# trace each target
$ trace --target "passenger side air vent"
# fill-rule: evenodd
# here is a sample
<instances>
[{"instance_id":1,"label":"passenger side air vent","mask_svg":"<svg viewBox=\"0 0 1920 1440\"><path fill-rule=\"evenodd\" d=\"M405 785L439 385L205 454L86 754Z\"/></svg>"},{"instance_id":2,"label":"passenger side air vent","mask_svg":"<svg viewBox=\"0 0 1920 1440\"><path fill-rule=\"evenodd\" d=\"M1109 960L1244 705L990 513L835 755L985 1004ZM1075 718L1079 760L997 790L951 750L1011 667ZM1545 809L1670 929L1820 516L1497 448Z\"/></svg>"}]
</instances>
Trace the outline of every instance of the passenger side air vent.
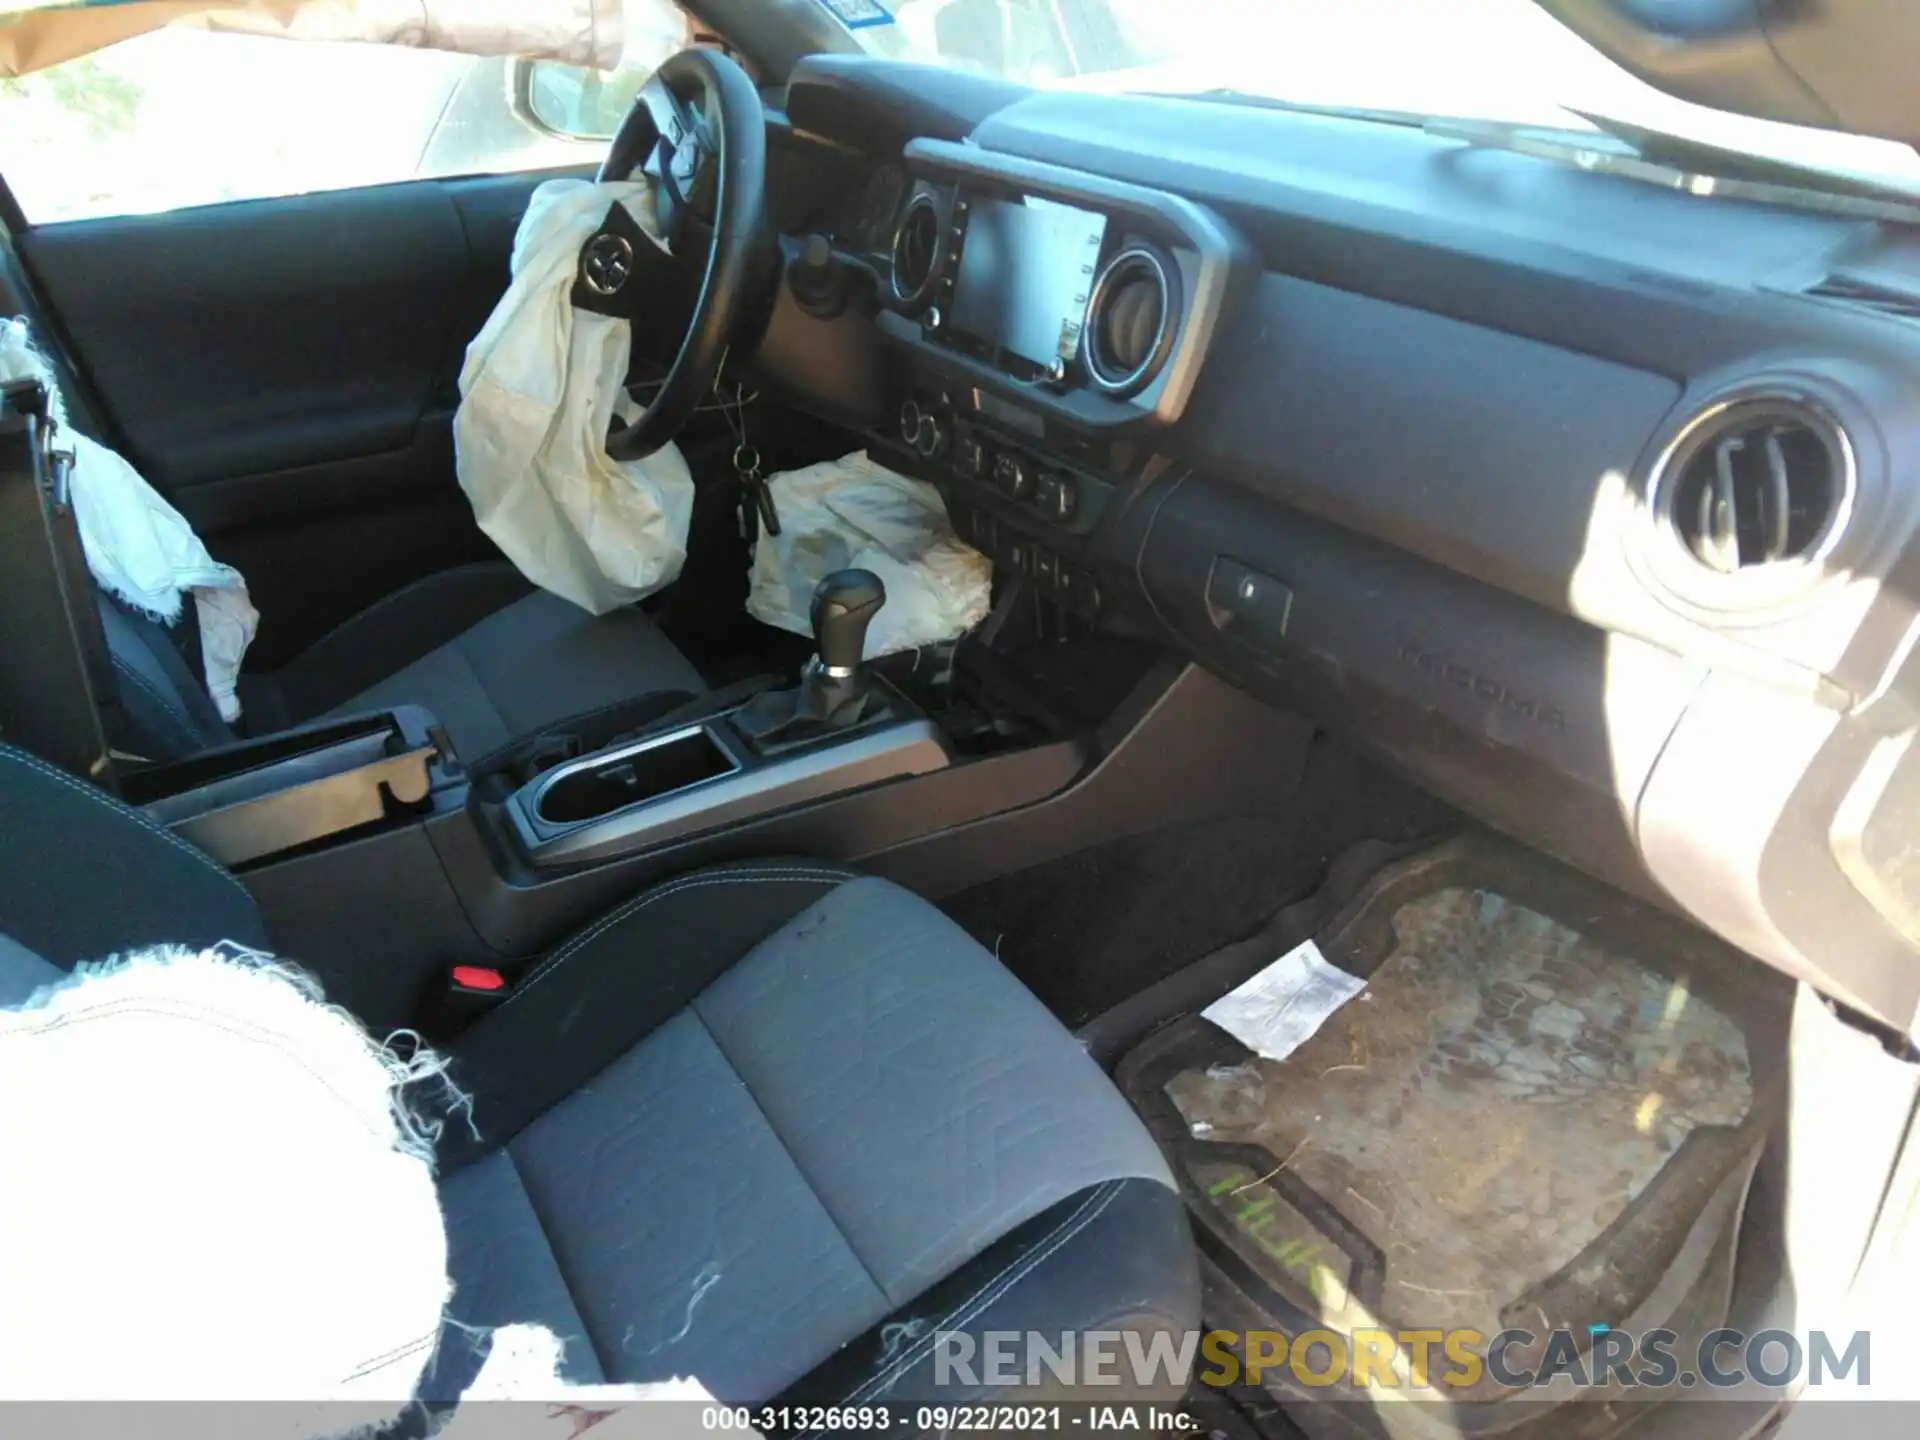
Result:
<instances>
[{"instance_id":1,"label":"passenger side air vent","mask_svg":"<svg viewBox=\"0 0 1920 1440\"><path fill-rule=\"evenodd\" d=\"M1100 272L1090 296L1084 335L1084 362L1090 380L1099 388L1115 395L1132 395L1150 382L1167 356L1177 322L1178 300L1173 262L1153 247L1133 244L1117 253Z\"/></svg>"},{"instance_id":2,"label":"passenger side air vent","mask_svg":"<svg viewBox=\"0 0 1920 1440\"><path fill-rule=\"evenodd\" d=\"M1838 425L1796 400L1783 398L1746 400L1709 410L1693 422L1667 456L1653 483L1656 512L1696 563L1721 575L1813 557L1832 545L1851 497L1852 463L1850 448Z\"/></svg>"},{"instance_id":3,"label":"passenger side air vent","mask_svg":"<svg viewBox=\"0 0 1920 1440\"><path fill-rule=\"evenodd\" d=\"M893 244L893 285L898 299L908 304L918 303L928 296L936 279L941 255L941 220L933 198L925 193L913 197L896 231Z\"/></svg>"},{"instance_id":4,"label":"passenger side air vent","mask_svg":"<svg viewBox=\"0 0 1920 1440\"><path fill-rule=\"evenodd\" d=\"M1920 320L1920 292L1896 288L1844 272L1835 272L1807 289L1804 293L1811 297L1844 303L1853 307L1908 320Z\"/></svg>"}]
</instances>

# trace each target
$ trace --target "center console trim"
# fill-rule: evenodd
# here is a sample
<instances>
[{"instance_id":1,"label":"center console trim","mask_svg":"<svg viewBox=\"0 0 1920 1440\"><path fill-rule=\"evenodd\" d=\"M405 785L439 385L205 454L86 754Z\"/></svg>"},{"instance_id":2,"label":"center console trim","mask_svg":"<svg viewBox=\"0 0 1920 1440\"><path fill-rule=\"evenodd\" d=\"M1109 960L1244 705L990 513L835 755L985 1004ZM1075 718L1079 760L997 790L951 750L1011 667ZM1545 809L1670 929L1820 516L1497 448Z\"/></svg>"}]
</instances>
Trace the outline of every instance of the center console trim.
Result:
<instances>
[{"instance_id":1,"label":"center console trim","mask_svg":"<svg viewBox=\"0 0 1920 1440\"><path fill-rule=\"evenodd\" d=\"M783 808L883 782L947 768L952 759L938 725L920 716L893 719L755 764L721 715L628 745L580 758L543 775L508 798L503 809L516 847L535 868L594 863L761 816ZM622 758L703 733L734 765L734 769L584 821L555 823L540 816L540 798L554 785L585 770L617 764Z\"/></svg>"},{"instance_id":2,"label":"center console trim","mask_svg":"<svg viewBox=\"0 0 1920 1440\"><path fill-rule=\"evenodd\" d=\"M123 780L126 798L152 819L230 868L247 865L307 846L328 842L380 823L401 823L422 813L436 792L464 791L465 777L431 714L419 706L398 706L391 710L319 722L206 752L187 760L131 772Z\"/></svg>"},{"instance_id":3,"label":"center console trim","mask_svg":"<svg viewBox=\"0 0 1920 1440\"><path fill-rule=\"evenodd\" d=\"M543 800L556 786L577 775L612 766L635 757L705 733L728 763L729 768L720 775L696 782L670 793L683 794L739 774L745 763L739 749L730 745L717 727L705 721L694 721L614 748L591 753L554 767L533 782L526 800L526 809L540 825L556 830L575 828L573 823L551 822L541 818Z\"/></svg>"}]
</instances>

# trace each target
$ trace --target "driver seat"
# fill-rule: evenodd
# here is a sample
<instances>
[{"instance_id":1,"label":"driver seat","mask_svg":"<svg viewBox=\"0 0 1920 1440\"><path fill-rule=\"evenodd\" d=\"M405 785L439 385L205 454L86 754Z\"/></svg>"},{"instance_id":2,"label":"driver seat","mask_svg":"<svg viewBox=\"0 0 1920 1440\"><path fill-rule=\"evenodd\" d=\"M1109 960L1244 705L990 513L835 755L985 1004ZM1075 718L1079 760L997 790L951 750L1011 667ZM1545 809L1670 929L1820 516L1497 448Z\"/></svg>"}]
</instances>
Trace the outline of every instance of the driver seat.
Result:
<instances>
[{"instance_id":1,"label":"driver seat","mask_svg":"<svg viewBox=\"0 0 1920 1440\"><path fill-rule=\"evenodd\" d=\"M424 577L352 617L279 670L241 677L245 732L256 737L316 720L409 704L427 707L444 726L458 754L468 762L569 718L651 696L662 710L706 691L698 672L637 606L594 616L555 596L532 588L509 563L467 565ZM154 762L183 759L241 738L220 716L200 677L198 658L182 646L194 625L161 626L100 592L98 603L123 724L108 739L118 749Z\"/></svg>"}]
</instances>

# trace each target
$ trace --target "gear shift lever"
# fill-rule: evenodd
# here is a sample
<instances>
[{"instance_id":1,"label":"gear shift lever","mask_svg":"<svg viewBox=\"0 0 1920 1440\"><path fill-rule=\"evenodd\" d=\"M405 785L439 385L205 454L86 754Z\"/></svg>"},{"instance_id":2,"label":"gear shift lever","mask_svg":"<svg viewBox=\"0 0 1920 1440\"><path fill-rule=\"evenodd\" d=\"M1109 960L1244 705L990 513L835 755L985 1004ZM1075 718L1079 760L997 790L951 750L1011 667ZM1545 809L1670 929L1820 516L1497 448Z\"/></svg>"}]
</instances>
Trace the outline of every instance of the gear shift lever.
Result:
<instances>
[{"instance_id":1,"label":"gear shift lever","mask_svg":"<svg viewBox=\"0 0 1920 1440\"><path fill-rule=\"evenodd\" d=\"M864 641L869 624L885 603L886 595L882 581L870 571L849 568L825 576L817 586L810 606L810 621L816 645L817 662L827 677L837 680L855 679L863 655Z\"/></svg>"},{"instance_id":2,"label":"gear shift lever","mask_svg":"<svg viewBox=\"0 0 1920 1440\"><path fill-rule=\"evenodd\" d=\"M848 568L825 576L816 588L809 612L817 652L803 671L797 688L763 693L736 711L732 720L736 729L763 754L816 738L853 725L868 717L869 681L862 664L866 631L887 598L882 580L870 571Z\"/></svg>"}]
</instances>

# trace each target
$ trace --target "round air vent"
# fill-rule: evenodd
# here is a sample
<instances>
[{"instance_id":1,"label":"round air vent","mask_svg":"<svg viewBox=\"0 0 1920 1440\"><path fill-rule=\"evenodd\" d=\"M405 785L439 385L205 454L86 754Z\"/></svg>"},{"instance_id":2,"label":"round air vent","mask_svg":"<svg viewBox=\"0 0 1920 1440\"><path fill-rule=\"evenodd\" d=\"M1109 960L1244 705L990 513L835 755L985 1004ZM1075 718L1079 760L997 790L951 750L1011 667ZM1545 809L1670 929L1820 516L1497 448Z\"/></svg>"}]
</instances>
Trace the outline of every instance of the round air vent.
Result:
<instances>
[{"instance_id":1,"label":"round air vent","mask_svg":"<svg viewBox=\"0 0 1920 1440\"><path fill-rule=\"evenodd\" d=\"M898 299L908 304L918 303L928 296L937 278L941 255L941 220L932 197L923 193L914 197L895 232L892 254L893 270L892 282Z\"/></svg>"},{"instance_id":2,"label":"round air vent","mask_svg":"<svg viewBox=\"0 0 1920 1440\"><path fill-rule=\"evenodd\" d=\"M1837 423L1803 401L1787 397L1760 397L1716 406L1695 417L1670 449L1655 474L1653 495L1656 518L1668 527L1695 565L1725 577L1788 562L1808 562L1826 553L1837 539L1852 498L1853 458L1846 436Z\"/></svg>"},{"instance_id":3,"label":"round air vent","mask_svg":"<svg viewBox=\"0 0 1920 1440\"><path fill-rule=\"evenodd\" d=\"M1151 381L1170 351L1178 310L1175 270L1170 260L1150 247L1136 245L1120 250L1097 276L1089 301L1084 337L1085 368L1091 381L1101 389L1118 396L1134 393Z\"/></svg>"}]
</instances>

